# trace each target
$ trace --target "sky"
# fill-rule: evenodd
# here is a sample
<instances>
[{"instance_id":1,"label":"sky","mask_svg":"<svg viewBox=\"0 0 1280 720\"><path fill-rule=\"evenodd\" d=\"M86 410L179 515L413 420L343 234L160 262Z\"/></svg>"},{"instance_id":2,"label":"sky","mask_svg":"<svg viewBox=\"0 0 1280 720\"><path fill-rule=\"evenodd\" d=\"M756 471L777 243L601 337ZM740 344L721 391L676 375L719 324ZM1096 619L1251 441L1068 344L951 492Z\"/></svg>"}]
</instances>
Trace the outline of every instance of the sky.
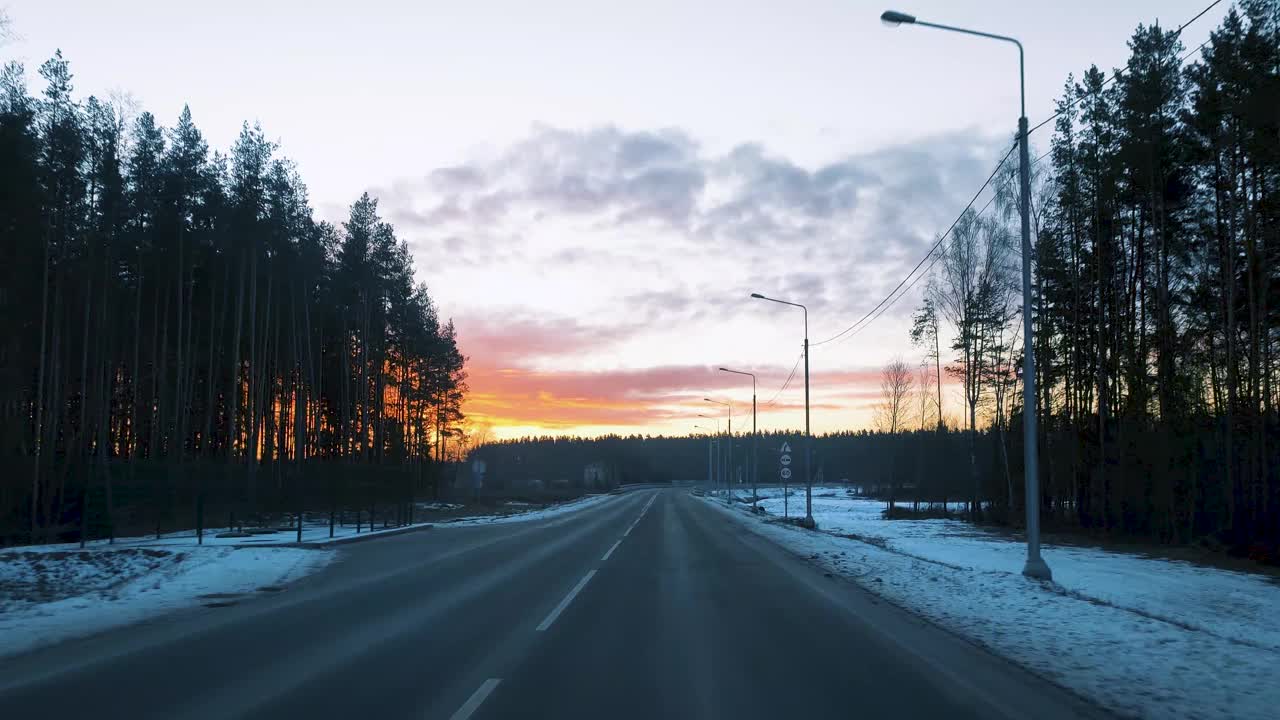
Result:
<instances>
[{"instance_id":1,"label":"sky","mask_svg":"<svg viewBox=\"0 0 1280 720\"><path fill-rule=\"evenodd\" d=\"M468 417L500 438L531 434L686 433L721 423L726 409L702 398L730 401L736 429L750 427L751 379L717 371L720 366L756 373L760 429L803 427L802 311L748 298L754 292L807 304L810 341L833 337L874 307L910 270L968 202L1013 140L1019 99L1016 49L1007 44L917 27L888 27L877 20L886 0L519 2L515 0L177 3L152 0L0 0L17 36L0 53L33 69L60 47L71 62L79 95L126 93L169 126L186 103L212 147L229 148L244 121L257 122L298 165L318 217L339 223L362 192L370 192L412 250L419 279L427 283L443 316L453 318L469 371ZM1071 2L918 0L895 8L927 20L1017 36L1026 47L1027 111L1032 126L1051 114L1069 73L1124 66L1128 39L1139 22L1178 27L1211 0L1078 0ZM922 283L861 332L810 351L810 412L814 433L870 427L883 365L899 355L915 366L922 357L906 336ZM1224 1L1187 29L1181 39L1189 49L1205 40L1229 7ZM959 413L959 393L944 384L946 413ZM1033 147L1047 148L1049 128L1031 137Z\"/></svg>"}]
</instances>

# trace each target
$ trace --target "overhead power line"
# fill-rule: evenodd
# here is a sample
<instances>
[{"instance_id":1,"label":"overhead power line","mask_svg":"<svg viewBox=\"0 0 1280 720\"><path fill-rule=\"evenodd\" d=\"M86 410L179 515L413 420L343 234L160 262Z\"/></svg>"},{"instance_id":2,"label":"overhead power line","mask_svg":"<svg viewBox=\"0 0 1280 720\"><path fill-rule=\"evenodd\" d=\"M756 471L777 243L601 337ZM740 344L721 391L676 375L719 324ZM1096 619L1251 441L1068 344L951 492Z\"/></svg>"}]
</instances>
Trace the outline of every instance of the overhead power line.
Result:
<instances>
[{"instance_id":1,"label":"overhead power line","mask_svg":"<svg viewBox=\"0 0 1280 720\"><path fill-rule=\"evenodd\" d=\"M1064 112L1075 106L1083 97L1075 97L1062 108L1030 129L1028 135L1055 120ZM1190 19L1177 28L1172 35L1180 38L1182 31L1198 20L1223 0L1215 0ZM1119 78L1122 74L1130 69L1131 63L1127 63L1123 68L1115 72L1101 83L1099 89L1105 87ZM1198 47L1194 52L1204 47L1207 42ZM1191 54L1187 52L1180 61Z\"/></svg>"},{"instance_id":2,"label":"overhead power line","mask_svg":"<svg viewBox=\"0 0 1280 720\"><path fill-rule=\"evenodd\" d=\"M829 338L815 343L810 343L810 348L826 344L838 339L847 334L854 331L887 303L907 282L936 252L963 217L989 185L998 173L1003 164L1017 147L1015 143L1008 151L972 198L946 231L939 237L930 250L888 295L862 317L844 330Z\"/></svg>"},{"instance_id":3,"label":"overhead power line","mask_svg":"<svg viewBox=\"0 0 1280 720\"><path fill-rule=\"evenodd\" d=\"M800 362L803 358L803 351L798 357L786 380L776 393L774 395L772 399L764 404L764 407L769 407L773 405L781 395L789 386L793 379L799 366Z\"/></svg>"}]
</instances>

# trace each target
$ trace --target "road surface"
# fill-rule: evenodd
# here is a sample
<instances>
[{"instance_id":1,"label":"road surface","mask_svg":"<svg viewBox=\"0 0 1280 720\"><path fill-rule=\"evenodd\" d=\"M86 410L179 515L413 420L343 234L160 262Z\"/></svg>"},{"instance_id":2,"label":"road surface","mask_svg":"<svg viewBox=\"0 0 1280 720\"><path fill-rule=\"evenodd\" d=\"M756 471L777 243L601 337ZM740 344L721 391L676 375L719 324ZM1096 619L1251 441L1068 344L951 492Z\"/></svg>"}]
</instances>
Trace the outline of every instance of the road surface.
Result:
<instances>
[{"instance_id":1,"label":"road surface","mask_svg":"<svg viewBox=\"0 0 1280 720\"><path fill-rule=\"evenodd\" d=\"M234 718L436 718L447 720L498 718L1053 718L1098 717L1099 712L1058 688L896 608L756 536L734 518L679 489L632 491L588 508L541 521L423 531L349 546L330 568L284 590L217 608L204 607L4 660L0 678L0 704L6 717L221 719Z\"/></svg>"}]
</instances>

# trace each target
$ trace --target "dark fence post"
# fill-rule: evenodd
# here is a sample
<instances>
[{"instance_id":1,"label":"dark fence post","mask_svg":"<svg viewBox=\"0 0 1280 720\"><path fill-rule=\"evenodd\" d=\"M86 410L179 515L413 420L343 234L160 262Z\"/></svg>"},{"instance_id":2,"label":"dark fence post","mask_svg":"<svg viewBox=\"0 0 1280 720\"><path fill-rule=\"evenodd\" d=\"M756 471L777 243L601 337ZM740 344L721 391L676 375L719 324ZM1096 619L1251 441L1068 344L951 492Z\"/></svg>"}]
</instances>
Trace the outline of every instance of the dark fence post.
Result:
<instances>
[{"instance_id":1,"label":"dark fence post","mask_svg":"<svg viewBox=\"0 0 1280 720\"><path fill-rule=\"evenodd\" d=\"M305 510L305 503L303 479L300 467L297 471L297 490L298 494L297 511L297 525L296 542L302 543L303 525Z\"/></svg>"},{"instance_id":2,"label":"dark fence post","mask_svg":"<svg viewBox=\"0 0 1280 720\"><path fill-rule=\"evenodd\" d=\"M199 546L203 544L203 533L204 493L204 487L205 485L203 475L201 475L197 492L196 513L196 529L198 542Z\"/></svg>"},{"instance_id":3,"label":"dark fence post","mask_svg":"<svg viewBox=\"0 0 1280 720\"><path fill-rule=\"evenodd\" d=\"M82 496L80 532L80 548L85 548L88 526L89 504L89 480L87 475Z\"/></svg>"}]
</instances>

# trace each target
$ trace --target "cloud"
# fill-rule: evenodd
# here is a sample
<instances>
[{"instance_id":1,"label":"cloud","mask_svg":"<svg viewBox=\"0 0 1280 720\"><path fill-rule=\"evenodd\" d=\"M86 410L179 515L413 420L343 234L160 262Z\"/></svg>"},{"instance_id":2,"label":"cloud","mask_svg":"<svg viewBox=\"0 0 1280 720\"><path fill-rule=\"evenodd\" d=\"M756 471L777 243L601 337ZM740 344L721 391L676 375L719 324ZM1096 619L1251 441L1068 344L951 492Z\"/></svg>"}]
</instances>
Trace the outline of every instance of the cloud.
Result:
<instances>
[{"instance_id":1,"label":"cloud","mask_svg":"<svg viewBox=\"0 0 1280 720\"><path fill-rule=\"evenodd\" d=\"M723 397L728 391L742 391L742 383L710 366L662 366L591 371L570 369L546 371L494 366L486 361L469 367L469 382L473 387L464 410L471 418L490 423L564 429L595 425L642 428L655 423L672 420L694 421L699 413L717 414L702 400L708 393ZM803 408L802 402L781 397L772 407L759 406L762 413ZM811 405L815 410L836 411L841 407L832 402L815 399ZM749 415L749 397L736 407L735 418ZM769 372L781 382L789 368L770 368Z\"/></svg>"},{"instance_id":2,"label":"cloud","mask_svg":"<svg viewBox=\"0 0 1280 720\"><path fill-rule=\"evenodd\" d=\"M619 324L593 326L583 324L572 318L530 314L516 309L507 311L482 314L464 313L453 317L460 345L467 354L486 364L503 369L529 366L539 359L551 357L568 357L615 343L630 336L633 331L632 327Z\"/></svg>"},{"instance_id":3,"label":"cloud","mask_svg":"<svg viewBox=\"0 0 1280 720\"><path fill-rule=\"evenodd\" d=\"M590 370L572 366L574 357L625 340L640 327L586 326L570 318L520 316L499 320L463 317L455 320L461 342L472 359L468 366L470 392L464 412L475 421L489 424L580 431L583 427L597 426L642 428L673 420L689 420L708 411L703 396L734 397L738 416L745 416L750 405L749 388L740 378L720 372L714 365L664 365ZM816 371L811 378L815 393L810 406L816 412L833 413L846 408L839 399L873 397L879 383L880 369ZM792 412L803 408L802 379L794 377L786 393L776 392L789 375L791 367L763 365L741 368L758 375L760 383L758 400L760 413Z\"/></svg>"},{"instance_id":4,"label":"cloud","mask_svg":"<svg viewBox=\"0 0 1280 720\"><path fill-rule=\"evenodd\" d=\"M373 189L389 219L409 242L424 274L454 316L464 352L472 358L468 411L496 422L562 427L595 424L642 426L664 417L690 394L729 386L709 367L677 365L646 344L651 337L692 339L741 315L749 291L802 300L810 307L813 334L841 329L871 309L923 255L969 199L1004 150L1005 139L974 131L956 132L834 157L807 165L754 141L714 151L680 128L630 130L608 125L583 129L535 127L527 136L485 157L438 168ZM842 399L865 407L878 387L878 368L813 377L825 401L838 403L837 387L850 392ZM915 307L921 285L885 314L880 326L901 321ZM891 348L866 348L844 344L840 358L865 363ZM761 381L761 393L773 392L789 370L793 355ZM591 370L605 356L644 367ZM579 310L575 319L555 314L568 306ZM778 409L791 406L790 396L779 399Z\"/></svg>"},{"instance_id":5,"label":"cloud","mask_svg":"<svg viewBox=\"0 0 1280 720\"><path fill-rule=\"evenodd\" d=\"M677 128L631 131L609 125L579 130L541 126L491 158L433 169L418 179L404 179L374 190L394 223L429 250L441 236L467 236L462 263L479 264L527 259L527 250L513 247L511 240L543 220L574 221L593 232L652 227L694 243L797 252L815 264L898 261L921 252L962 203L958 198L974 188L1000 142L976 131L957 132L842 157L814 167L804 167L758 143L742 143L722 153L710 153L686 132Z\"/></svg>"}]
</instances>

